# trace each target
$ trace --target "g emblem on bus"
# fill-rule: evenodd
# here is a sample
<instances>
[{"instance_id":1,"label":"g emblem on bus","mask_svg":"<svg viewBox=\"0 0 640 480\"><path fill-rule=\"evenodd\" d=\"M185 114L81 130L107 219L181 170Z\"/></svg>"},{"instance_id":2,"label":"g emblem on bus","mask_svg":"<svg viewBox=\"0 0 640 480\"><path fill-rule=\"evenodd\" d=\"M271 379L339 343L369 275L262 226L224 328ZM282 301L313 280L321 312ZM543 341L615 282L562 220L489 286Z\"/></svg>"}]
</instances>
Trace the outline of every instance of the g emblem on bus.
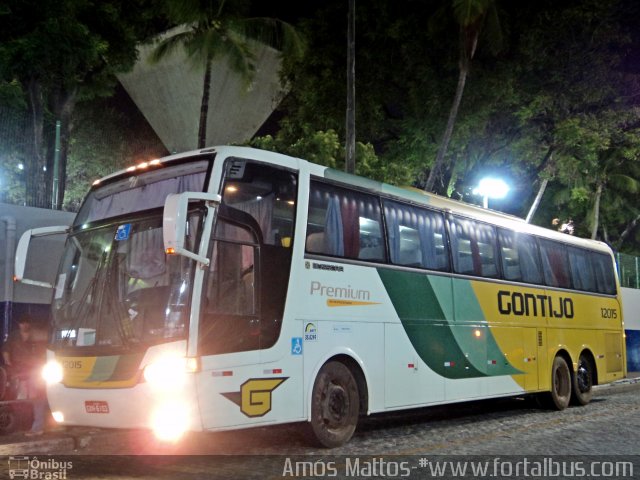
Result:
<instances>
[{"instance_id":1,"label":"g emblem on bus","mask_svg":"<svg viewBox=\"0 0 640 480\"><path fill-rule=\"evenodd\" d=\"M260 417L265 415L272 410L272 392L289 377L280 377L278 378L256 378L250 379L243 383L239 392L230 392L221 394L239 406L242 413L249 417Z\"/></svg>"}]
</instances>

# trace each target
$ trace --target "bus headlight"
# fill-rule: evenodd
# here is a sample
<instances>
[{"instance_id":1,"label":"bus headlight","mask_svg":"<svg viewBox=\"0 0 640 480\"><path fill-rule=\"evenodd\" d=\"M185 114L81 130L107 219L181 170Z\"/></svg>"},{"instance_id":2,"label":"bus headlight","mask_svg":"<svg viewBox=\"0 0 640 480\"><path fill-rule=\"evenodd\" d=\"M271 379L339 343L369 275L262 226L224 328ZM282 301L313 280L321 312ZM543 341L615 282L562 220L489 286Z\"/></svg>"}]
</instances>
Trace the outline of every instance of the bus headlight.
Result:
<instances>
[{"instance_id":1,"label":"bus headlight","mask_svg":"<svg viewBox=\"0 0 640 480\"><path fill-rule=\"evenodd\" d=\"M47 384L51 384L60 383L63 379L63 367L57 360L51 360L44 365L41 373L43 378Z\"/></svg>"},{"instance_id":2,"label":"bus headlight","mask_svg":"<svg viewBox=\"0 0 640 480\"><path fill-rule=\"evenodd\" d=\"M51 414L53 418L57 423L61 423L64 422L64 414L60 411L52 411Z\"/></svg>"},{"instance_id":3,"label":"bus headlight","mask_svg":"<svg viewBox=\"0 0 640 480\"><path fill-rule=\"evenodd\" d=\"M151 420L151 426L156 437L160 440L168 442L175 442L187 431L189 424L189 419L188 408L184 401L173 399L160 404L152 413Z\"/></svg>"},{"instance_id":4,"label":"bus headlight","mask_svg":"<svg viewBox=\"0 0 640 480\"><path fill-rule=\"evenodd\" d=\"M143 373L144 379L153 388L163 390L169 390L179 388L184 386L188 373L195 373L198 369L198 363L196 358L190 358L168 355L157 360L145 366Z\"/></svg>"}]
</instances>

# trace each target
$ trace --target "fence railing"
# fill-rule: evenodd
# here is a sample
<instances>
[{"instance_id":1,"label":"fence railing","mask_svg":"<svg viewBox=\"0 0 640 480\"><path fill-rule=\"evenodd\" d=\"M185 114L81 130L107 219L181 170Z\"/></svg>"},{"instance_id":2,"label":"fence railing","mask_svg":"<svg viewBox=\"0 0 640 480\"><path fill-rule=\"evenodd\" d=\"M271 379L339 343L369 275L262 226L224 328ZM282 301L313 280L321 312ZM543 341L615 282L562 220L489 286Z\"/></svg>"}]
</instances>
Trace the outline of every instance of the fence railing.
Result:
<instances>
[{"instance_id":1,"label":"fence railing","mask_svg":"<svg viewBox=\"0 0 640 480\"><path fill-rule=\"evenodd\" d=\"M616 258L621 287L640 288L640 258L632 255L617 253Z\"/></svg>"}]
</instances>

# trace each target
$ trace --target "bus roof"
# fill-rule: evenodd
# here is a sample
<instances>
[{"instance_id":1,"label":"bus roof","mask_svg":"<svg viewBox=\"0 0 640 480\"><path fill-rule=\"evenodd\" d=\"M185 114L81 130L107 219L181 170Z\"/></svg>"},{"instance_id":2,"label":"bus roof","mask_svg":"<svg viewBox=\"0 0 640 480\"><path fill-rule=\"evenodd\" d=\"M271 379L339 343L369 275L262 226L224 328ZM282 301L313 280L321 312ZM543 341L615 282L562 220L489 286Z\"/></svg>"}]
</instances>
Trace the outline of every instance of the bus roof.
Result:
<instances>
[{"instance_id":1,"label":"bus roof","mask_svg":"<svg viewBox=\"0 0 640 480\"><path fill-rule=\"evenodd\" d=\"M310 162L299 158L294 158L299 162L305 162L309 167L310 174L316 176L371 192L448 212L459 214L492 224L521 232L558 240L567 243L604 252L611 253L611 248L603 242L573 236L547 228L526 223L523 218L430 193L411 186L395 186ZM92 187L96 187L104 182L122 176L145 172L150 167L162 165L200 155L217 153L226 156L248 156L252 153L258 153L262 156L267 155L271 161L277 162L278 157L292 159L293 157L279 153L241 146L215 146L206 148L179 153L131 166L108 175L94 182Z\"/></svg>"}]
</instances>

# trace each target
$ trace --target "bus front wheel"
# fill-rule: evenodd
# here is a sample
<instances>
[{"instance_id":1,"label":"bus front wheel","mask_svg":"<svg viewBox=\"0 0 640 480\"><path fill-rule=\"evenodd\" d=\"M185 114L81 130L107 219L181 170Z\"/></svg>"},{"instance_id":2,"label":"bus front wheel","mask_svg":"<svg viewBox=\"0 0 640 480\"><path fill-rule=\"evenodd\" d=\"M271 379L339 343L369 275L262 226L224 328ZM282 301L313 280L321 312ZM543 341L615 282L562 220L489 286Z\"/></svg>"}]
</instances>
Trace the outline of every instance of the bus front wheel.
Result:
<instances>
[{"instance_id":1,"label":"bus front wheel","mask_svg":"<svg viewBox=\"0 0 640 480\"><path fill-rule=\"evenodd\" d=\"M593 391L593 384L594 372L591 360L585 355L581 353L578 363L577 370L573 378L572 400L574 404L583 406L588 404L591 400Z\"/></svg>"},{"instance_id":2,"label":"bus front wheel","mask_svg":"<svg viewBox=\"0 0 640 480\"><path fill-rule=\"evenodd\" d=\"M564 410L569 404L571 398L572 384L572 377L566 360L560 356L556 356L554 360L552 368L551 383L551 390L548 396L550 407L557 410Z\"/></svg>"},{"instance_id":3,"label":"bus front wheel","mask_svg":"<svg viewBox=\"0 0 640 480\"><path fill-rule=\"evenodd\" d=\"M321 368L315 380L312 393L310 429L314 439L321 446L331 448L345 444L352 436L357 424L359 413L359 392L357 383L350 369L343 363L336 361L330 361Z\"/></svg>"}]
</instances>

